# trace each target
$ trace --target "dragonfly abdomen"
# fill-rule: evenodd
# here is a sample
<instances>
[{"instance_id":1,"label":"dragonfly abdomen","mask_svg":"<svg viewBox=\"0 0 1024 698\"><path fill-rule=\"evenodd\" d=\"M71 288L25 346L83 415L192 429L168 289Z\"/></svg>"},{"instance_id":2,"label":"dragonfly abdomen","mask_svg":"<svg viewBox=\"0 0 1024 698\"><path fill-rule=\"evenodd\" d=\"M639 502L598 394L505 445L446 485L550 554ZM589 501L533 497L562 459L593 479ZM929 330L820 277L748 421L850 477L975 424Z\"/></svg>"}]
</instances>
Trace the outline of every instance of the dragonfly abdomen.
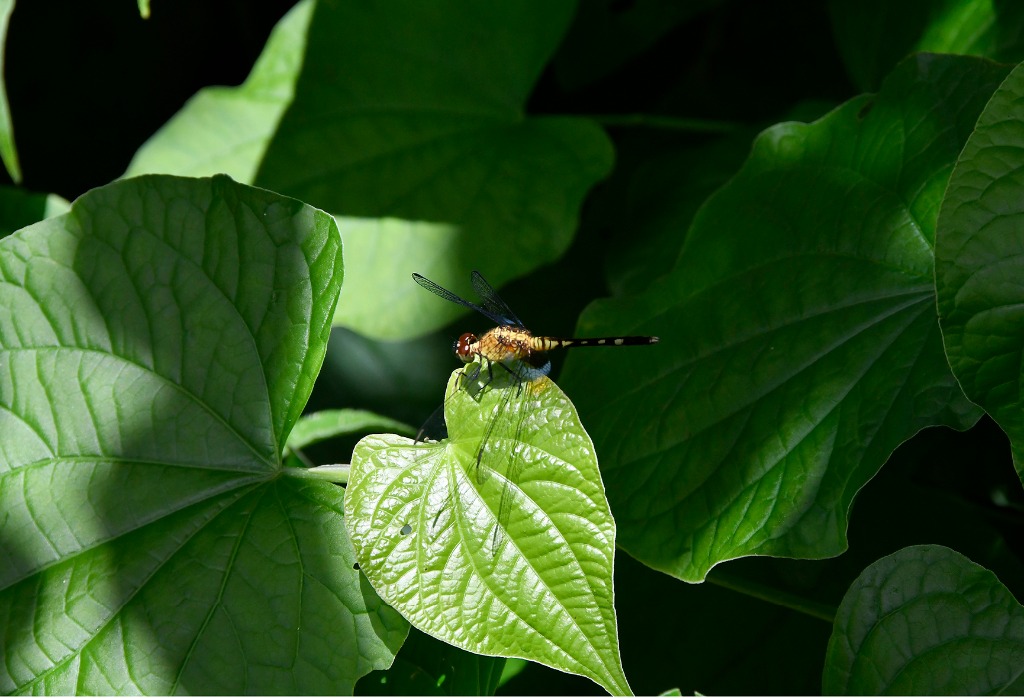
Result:
<instances>
[{"instance_id":1,"label":"dragonfly abdomen","mask_svg":"<svg viewBox=\"0 0 1024 698\"><path fill-rule=\"evenodd\" d=\"M657 337L641 336L624 336L620 337L580 338L532 337L532 351L546 352L559 348L594 346L622 346L655 344L659 341Z\"/></svg>"}]
</instances>

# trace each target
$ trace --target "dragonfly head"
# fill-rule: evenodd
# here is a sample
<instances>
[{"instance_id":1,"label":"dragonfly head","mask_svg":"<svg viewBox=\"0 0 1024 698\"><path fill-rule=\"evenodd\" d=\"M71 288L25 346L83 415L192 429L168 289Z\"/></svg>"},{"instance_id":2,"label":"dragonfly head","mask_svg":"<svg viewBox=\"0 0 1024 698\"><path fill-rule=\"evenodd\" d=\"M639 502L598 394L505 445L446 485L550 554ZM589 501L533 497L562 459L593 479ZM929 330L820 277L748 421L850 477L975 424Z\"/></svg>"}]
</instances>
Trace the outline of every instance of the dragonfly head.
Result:
<instances>
[{"instance_id":1,"label":"dragonfly head","mask_svg":"<svg viewBox=\"0 0 1024 698\"><path fill-rule=\"evenodd\" d=\"M476 354L474 347L478 342L477 336L471 333L465 333L459 337L453 345L453 349L455 353L464 363L468 363L472 361Z\"/></svg>"}]
</instances>

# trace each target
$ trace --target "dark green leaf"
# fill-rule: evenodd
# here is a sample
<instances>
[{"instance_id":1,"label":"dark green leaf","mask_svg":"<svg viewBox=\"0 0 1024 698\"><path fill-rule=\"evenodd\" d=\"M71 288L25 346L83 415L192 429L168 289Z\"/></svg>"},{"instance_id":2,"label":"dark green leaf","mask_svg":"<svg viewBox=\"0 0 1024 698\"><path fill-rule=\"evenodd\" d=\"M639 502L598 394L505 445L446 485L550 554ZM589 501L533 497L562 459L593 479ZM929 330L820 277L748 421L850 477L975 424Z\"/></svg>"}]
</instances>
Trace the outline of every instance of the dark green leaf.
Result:
<instances>
[{"instance_id":1,"label":"dark green leaf","mask_svg":"<svg viewBox=\"0 0 1024 698\"><path fill-rule=\"evenodd\" d=\"M948 369L938 333L934 306L932 240L941 199L952 165L984 104L1006 71L978 59L922 56L902 65L877 97L855 99L813 124L782 124L762 134L742 171L707 202L695 219L676 268L640 297L597 306L583 318L582 334L658 334L663 341L639 357L579 352L568 360L562 383L578 400L583 418L594 433L624 549L648 564L694 582L720 561L752 554L814 558L833 556L845 550L847 516L856 492L875 474L895 447L927 425L970 426L980 414L964 397Z\"/></svg>"},{"instance_id":2,"label":"dark green leaf","mask_svg":"<svg viewBox=\"0 0 1024 698\"><path fill-rule=\"evenodd\" d=\"M0 187L0 238L31 224L66 212L70 206L66 201L55 195L40 194L13 187Z\"/></svg>"},{"instance_id":3,"label":"dark green leaf","mask_svg":"<svg viewBox=\"0 0 1024 698\"><path fill-rule=\"evenodd\" d=\"M981 56L1005 62L1016 62L1024 57L1024 6L1013 0L920 0L913 2L890 2L882 0L831 0L829 4L836 42L850 75L862 89L875 89L890 70L907 55L920 51Z\"/></svg>"},{"instance_id":4,"label":"dark green leaf","mask_svg":"<svg viewBox=\"0 0 1024 698\"><path fill-rule=\"evenodd\" d=\"M0 431L4 436L0 450L0 649L0 691L47 693L345 693L363 673L388 664L408 627L360 579L344 529L342 490L326 483L280 478L282 448L319 372L341 281L341 242L331 217L294 200L236 184L223 176L206 181L151 176L100 187L75 202L68 214L38 223L0 241Z\"/></svg>"},{"instance_id":5,"label":"dark green leaf","mask_svg":"<svg viewBox=\"0 0 1024 698\"><path fill-rule=\"evenodd\" d=\"M606 264L609 285L616 295L642 291L655 278L670 271L673 267L694 216L707 197L734 175L747 157L755 131L746 129L698 148L684 148L665 150L650 158L633 173L618 224L619 234L608 247Z\"/></svg>"},{"instance_id":6,"label":"dark green leaf","mask_svg":"<svg viewBox=\"0 0 1024 698\"><path fill-rule=\"evenodd\" d=\"M503 658L488 657L465 651L421 633L413 628L391 668L387 670L373 672L362 679L356 687L357 695L374 695L465 696L493 695L503 674L502 669L506 662Z\"/></svg>"},{"instance_id":7,"label":"dark green leaf","mask_svg":"<svg viewBox=\"0 0 1024 698\"><path fill-rule=\"evenodd\" d=\"M404 437L379 435L364 438L355 450L347 494L346 520L360 566L380 595L421 631L474 653L524 658L594 679L614 695L629 692L619 661L612 583L615 532L590 439L583 429L570 402L552 381L545 379L513 386L506 376L496 375L488 388L473 395L469 383L459 389L461 370L450 378L444 415L450 438L439 442L415 443ZM478 468L477 456L495 410L506 416L491 433ZM502 511L508 511L507 521L499 521Z\"/></svg>"},{"instance_id":8,"label":"dark green leaf","mask_svg":"<svg viewBox=\"0 0 1024 698\"><path fill-rule=\"evenodd\" d=\"M912 546L882 559L866 569L851 586L838 611L828 651L823 679L824 693L832 695L1017 695L1024 687L1024 610L993 573L951 550L940 546Z\"/></svg>"},{"instance_id":9,"label":"dark green leaf","mask_svg":"<svg viewBox=\"0 0 1024 698\"><path fill-rule=\"evenodd\" d=\"M1024 155L1024 120L1019 109L1024 93L1024 67L1018 66L1006 79L984 111L954 170L943 206L936 249L936 285L943 338L952 369L969 397L987 410L1010 437L1018 473L1024 476L1024 419L1020 386L1024 373L1020 358L1024 343L1022 331L1024 291L1020 285L1024 264L1020 251L1024 245Z\"/></svg>"},{"instance_id":10,"label":"dark green leaf","mask_svg":"<svg viewBox=\"0 0 1024 698\"><path fill-rule=\"evenodd\" d=\"M607 76L660 40L679 23L696 15L717 4L721 0L691 0L687 3L673 0L636 0L626 3L615 0L588 0L580 4L576 17L562 47L553 62L560 81L570 89L576 89Z\"/></svg>"}]
</instances>

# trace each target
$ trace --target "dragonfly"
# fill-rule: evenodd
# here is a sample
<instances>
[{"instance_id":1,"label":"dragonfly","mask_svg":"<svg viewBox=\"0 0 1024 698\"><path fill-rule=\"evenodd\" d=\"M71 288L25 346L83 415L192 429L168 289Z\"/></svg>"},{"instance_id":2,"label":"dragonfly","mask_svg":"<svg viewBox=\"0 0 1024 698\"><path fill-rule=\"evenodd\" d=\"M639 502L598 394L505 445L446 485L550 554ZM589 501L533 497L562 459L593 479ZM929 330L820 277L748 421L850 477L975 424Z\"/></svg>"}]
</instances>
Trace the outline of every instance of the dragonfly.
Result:
<instances>
[{"instance_id":1,"label":"dragonfly","mask_svg":"<svg viewBox=\"0 0 1024 698\"><path fill-rule=\"evenodd\" d=\"M659 338L652 336L632 336L573 338L534 335L477 270L471 273L471 285L480 299L479 304L467 300L416 273L411 274L417 284L443 299L476 311L495 325L481 336L469 332L462 334L453 344L454 353L464 364L474 364L473 369L462 374L462 384L476 384L481 391L494 382L496 368L508 376L510 385L492 414L476 451L474 467L478 482L483 482L486 476L482 463L488 459L484 467L495 469L506 466L492 546L495 555L507 524L511 506L511 487L516 484L523 464L520 436L528 405L519 405L511 412L517 415L515 426L506 424L513 399L528 399L531 391L524 388L548 375L552 367L547 353L558 348L647 345L658 343ZM501 447L491 448L494 441L501 441ZM426 426L416 438L422 440ZM495 438L510 433L512 438Z\"/></svg>"}]
</instances>

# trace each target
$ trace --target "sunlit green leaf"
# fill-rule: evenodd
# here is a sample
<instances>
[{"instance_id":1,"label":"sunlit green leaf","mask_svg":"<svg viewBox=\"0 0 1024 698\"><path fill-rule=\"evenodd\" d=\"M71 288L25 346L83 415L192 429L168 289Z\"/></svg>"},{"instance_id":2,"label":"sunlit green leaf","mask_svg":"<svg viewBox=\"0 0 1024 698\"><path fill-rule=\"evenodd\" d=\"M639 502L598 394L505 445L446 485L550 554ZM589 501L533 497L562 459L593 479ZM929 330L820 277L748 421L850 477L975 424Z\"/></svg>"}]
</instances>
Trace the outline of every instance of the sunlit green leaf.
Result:
<instances>
[{"instance_id":1,"label":"sunlit green leaf","mask_svg":"<svg viewBox=\"0 0 1024 698\"><path fill-rule=\"evenodd\" d=\"M362 219L337 217L337 221L345 244L346 258L348 265L373 272L347 277L345 292L354 302L342 305L336 313L334 322L358 329L362 334L382 339L405 339L447 323L465 311L455 304L437 304L412 284L411 273L437 268L462 257L460 250L466 237L459 227L451 224L406 221L392 218ZM396 265L395 261L407 258L412 250L416 251L416 264L408 268ZM466 269L461 268L458 281L464 281Z\"/></svg>"},{"instance_id":2,"label":"sunlit green leaf","mask_svg":"<svg viewBox=\"0 0 1024 698\"><path fill-rule=\"evenodd\" d=\"M298 3L276 26L247 80L236 88L211 87L201 90L137 152L125 176L156 172L192 176L207 176L222 172L241 182L254 182L261 161L278 125L294 96L296 78L301 68L305 39L315 3L310 0Z\"/></svg>"},{"instance_id":3,"label":"sunlit green leaf","mask_svg":"<svg viewBox=\"0 0 1024 698\"><path fill-rule=\"evenodd\" d=\"M1005 74L1006 69L976 58L920 56L900 66L878 96L854 99L813 124L782 124L763 133L741 172L707 202L695 218L676 268L639 297L596 306L583 318L581 334L657 334L663 341L640 354L580 352L569 358L561 382L576 401L596 443L624 549L648 564L694 582L719 562L750 554L815 558L835 555L845 550L847 519L855 495L900 444L928 425L970 426L980 415L958 388L943 354L935 313L932 243L941 198L953 164L986 101Z\"/></svg>"},{"instance_id":4,"label":"sunlit green leaf","mask_svg":"<svg viewBox=\"0 0 1024 698\"><path fill-rule=\"evenodd\" d=\"M1024 95L1024 67L1018 66L1006 79L984 111L954 170L942 211L936 248L938 305L945 346L953 370L968 396L988 411L1010 437L1018 473L1024 477L1024 404L1021 387L1024 375L1021 353L1024 348L1024 286L1024 259L1020 256L1024 243L1024 156L1021 151L1021 130L1024 126L1020 105Z\"/></svg>"},{"instance_id":5,"label":"sunlit green leaf","mask_svg":"<svg viewBox=\"0 0 1024 698\"><path fill-rule=\"evenodd\" d=\"M1019 695L1024 685L1024 609L993 573L957 553L942 546L913 546L882 559L866 569L854 582L839 608L829 646L823 678L824 693L830 695Z\"/></svg>"},{"instance_id":6,"label":"sunlit green leaf","mask_svg":"<svg viewBox=\"0 0 1024 698\"><path fill-rule=\"evenodd\" d=\"M342 490L330 484L280 477L282 445L304 406L321 364L341 281L341 242L331 217L297 201L237 184L223 176L203 181L153 176L109 184L78 199L67 214L30 226L0 241L0 584L0 691L7 693L348 693L359 676L389 663L408 626L361 581L344 528Z\"/></svg>"},{"instance_id":7,"label":"sunlit green leaf","mask_svg":"<svg viewBox=\"0 0 1024 698\"><path fill-rule=\"evenodd\" d=\"M612 583L615 533L590 440L565 395L548 379L517 385L499 374L483 392L470 391L471 383L459 387L461 371L454 372L444 412L450 438L439 442L419 443L392 435L367 436L355 449L347 495L346 520L361 568L380 595L420 630L471 652L524 658L593 679L615 694L629 691L619 661ZM478 469L477 455L496 409L504 416L490 435ZM509 511L507 521L499 522L501 511Z\"/></svg>"},{"instance_id":8,"label":"sunlit green leaf","mask_svg":"<svg viewBox=\"0 0 1024 698\"><path fill-rule=\"evenodd\" d=\"M520 658L513 658L505 661L504 667L501 675L499 679L499 686L503 686L510 680L516 677L525 669L529 666L529 662Z\"/></svg>"},{"instance_id":9,"label":"sunlit green leaf","mask_svg":"<svg viewBox=\"0 0 1024 698\"><path fill-rule=\"evenodd\" d=\"M391 430L411 436L417 431L410 426L397 421L365 410L341 409L337 410L327 410L305 415L297 422L287 439L287 448L292 449L299 449L321 441L339 436L374 430Z\"/></svg>"}]
</instances>

